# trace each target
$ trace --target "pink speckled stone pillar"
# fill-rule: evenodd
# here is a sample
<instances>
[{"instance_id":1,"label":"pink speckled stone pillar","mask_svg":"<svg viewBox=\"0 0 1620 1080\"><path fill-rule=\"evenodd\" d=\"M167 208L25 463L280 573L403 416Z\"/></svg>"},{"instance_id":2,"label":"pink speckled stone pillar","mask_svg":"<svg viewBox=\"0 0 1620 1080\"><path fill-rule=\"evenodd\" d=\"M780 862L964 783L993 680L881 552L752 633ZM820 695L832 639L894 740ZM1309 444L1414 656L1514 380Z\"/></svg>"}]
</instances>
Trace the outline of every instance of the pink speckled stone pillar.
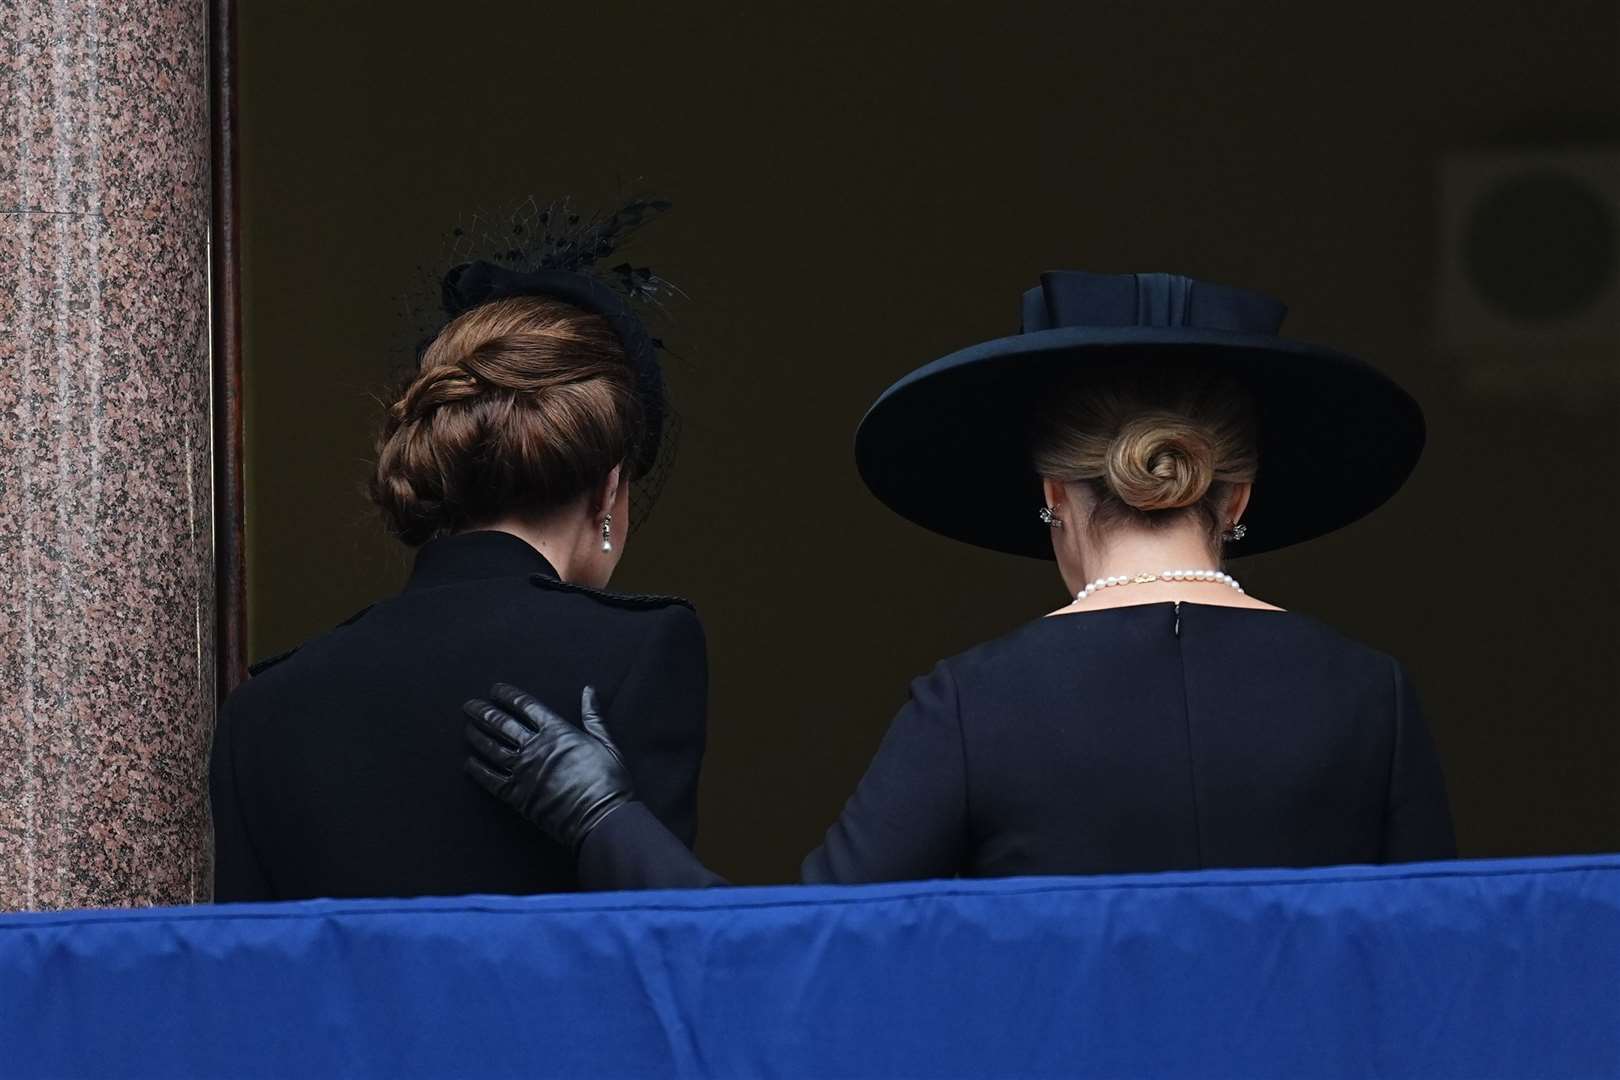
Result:
<instances>
[{"instance_id":1,"label":"pink speckled stone pillar","mask_svg":"<svg viewBox=\"0 0 1620 1080\"><path fill-rule=\"evenodd\" d=\"M214 634L211 522L207 242L209 207L205 0L0 0L0 909L206 902L211 889L205 776L213 720Z\"/></svg>"}]
</instances>

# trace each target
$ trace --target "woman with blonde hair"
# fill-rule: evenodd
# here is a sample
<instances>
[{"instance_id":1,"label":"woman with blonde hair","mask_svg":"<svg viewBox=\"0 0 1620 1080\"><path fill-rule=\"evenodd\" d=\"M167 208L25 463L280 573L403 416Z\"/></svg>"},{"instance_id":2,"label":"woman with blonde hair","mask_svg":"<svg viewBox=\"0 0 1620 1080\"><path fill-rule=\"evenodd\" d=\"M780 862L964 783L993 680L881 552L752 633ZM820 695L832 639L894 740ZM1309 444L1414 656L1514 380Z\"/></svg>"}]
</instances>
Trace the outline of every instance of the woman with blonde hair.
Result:
<instances>
[{"instance_id":1,"label":"woman with blonde hair","mask_svg":"<svg viewBox=\"0 0 1620 1080\"><path fill-rule=\"evenodd\" d=\"M1171 275L1049 274L1024 297L1022 333L953 353L902 378L868 412L857 435L857 462L870 489L895 511L939 533L1006 553L1054 559L1072 601L1003 637L942 662L913 689L840 818L803 865L804 881L831 882L1393 862L1453 857L1455 848L1442 775L1409 675L1396 660L1246 593L1224 561L1310 539L1358 519L1391 497L1415 465L1425 437L1419 406L1398 386L1359 359L1277 337L1284 306L1255 293ZM513 686L467 704L473 778L531 822L578 853L582 883L595 888L695 885L717 882L642 809L635 764L624 760L588 694L583 731ZM634 722L615 708L612 724Z\"/></svg>"}]
</instances>

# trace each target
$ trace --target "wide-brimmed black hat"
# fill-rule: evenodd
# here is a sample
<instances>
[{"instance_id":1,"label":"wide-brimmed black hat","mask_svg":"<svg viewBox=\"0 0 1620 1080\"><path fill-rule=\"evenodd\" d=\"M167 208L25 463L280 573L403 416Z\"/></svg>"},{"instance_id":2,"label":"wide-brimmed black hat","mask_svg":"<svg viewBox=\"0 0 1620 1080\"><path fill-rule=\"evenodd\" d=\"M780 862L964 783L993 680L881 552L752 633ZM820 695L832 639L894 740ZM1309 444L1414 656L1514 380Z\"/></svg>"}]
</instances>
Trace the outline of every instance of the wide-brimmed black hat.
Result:
<instances>
[{"instance_id":1,"label":"wide-brimmed black hat","mask_svg":"<svg viewBox=\"0 0 1620 1080\"><path fill-rule=\"evenodd\" d=\"M1079 372L1162 367L1207 369L1238 380L1255 398L1259 428L1259 472L1245 520L1247 536L1228 545L1228 556L1254 554L1309 540L1355 521L1387 501L1412 472L1426 440L1422 411L1415 400L1387 376L1354 356L1276 336L1287 307L1261 294L1175 275L1051 272L1024 295L1021 333L969 347L927 364L897 381L870 407L855 435L859 473L873 493L892 510L932 531L992 550L1051 559L1050 531L1036 516L1043 502L1030 447L1034 409L1041 396Z\"/></svg>"}]
</instances>

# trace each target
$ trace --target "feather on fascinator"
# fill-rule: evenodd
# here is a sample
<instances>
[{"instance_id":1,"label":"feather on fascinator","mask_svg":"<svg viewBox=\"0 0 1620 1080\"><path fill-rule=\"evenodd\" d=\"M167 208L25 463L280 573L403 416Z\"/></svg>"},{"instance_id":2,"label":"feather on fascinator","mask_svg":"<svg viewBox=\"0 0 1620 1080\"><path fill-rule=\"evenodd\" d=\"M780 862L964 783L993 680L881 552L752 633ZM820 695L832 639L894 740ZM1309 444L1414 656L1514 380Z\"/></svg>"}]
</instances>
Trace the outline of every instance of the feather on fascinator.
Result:
<instances>
[{"instance_id":1,"label":"feather on fascinator","mask_svg":"<svg viewBox=\"0 0 1620 1080\"><path fill-rule=\"evenodd\" d=\"M645 316L665 313L663 300L680 292L650 268L622 260L622 251L636 232L671 208L670 201L636 196L611 212L588 214L577 210L567 198L543 204L533 197L518 205L502 223L487 223L476 216L469 225L454 229L451 256L454 264L439 281L441 315L417 353L452 319L485 303L516 296L546 296L604 317L620 340L636 378L644 425L627 467L631 475L632 527L645 521L673 465L679 422L670 404L659 353L667 351L662 340L648 332Z\"/></svg>"}]
</instances>

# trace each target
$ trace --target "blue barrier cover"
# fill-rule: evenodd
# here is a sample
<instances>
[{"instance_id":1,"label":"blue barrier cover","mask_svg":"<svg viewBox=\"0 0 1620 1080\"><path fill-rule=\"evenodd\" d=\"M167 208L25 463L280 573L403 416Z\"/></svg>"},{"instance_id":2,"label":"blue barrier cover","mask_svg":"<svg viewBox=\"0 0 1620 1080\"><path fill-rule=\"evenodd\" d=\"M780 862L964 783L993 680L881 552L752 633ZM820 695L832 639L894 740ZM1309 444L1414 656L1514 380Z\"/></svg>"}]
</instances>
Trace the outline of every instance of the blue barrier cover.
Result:
<instances>
[{"instance_id":1,"label":"blue barrier cover","mask_svg":"<svg viewBox=\"0 0 1620 1080\"><path fill-rule=\"evenodd\" d=\"M1294 871L1215 871L1159 875L507 898L347 901L27 914L0 917L0 1075L21 1077L494 1076L551 1077L1530 1076L1620 1076L1620 856Z\"/></svg>"}]
</instances>

